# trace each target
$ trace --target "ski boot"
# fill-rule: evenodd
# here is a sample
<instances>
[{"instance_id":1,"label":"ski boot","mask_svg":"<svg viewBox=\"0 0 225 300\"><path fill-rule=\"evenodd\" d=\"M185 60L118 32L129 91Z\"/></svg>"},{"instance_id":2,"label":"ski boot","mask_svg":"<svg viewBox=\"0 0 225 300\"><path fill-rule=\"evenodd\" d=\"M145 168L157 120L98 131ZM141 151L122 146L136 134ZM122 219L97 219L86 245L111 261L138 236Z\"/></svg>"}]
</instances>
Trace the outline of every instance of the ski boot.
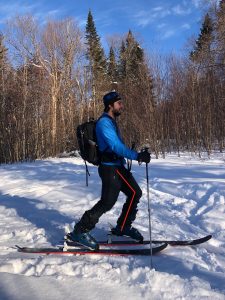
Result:
<instances>
[{"instance_id":1,"label":"ski boot","mask_svg":"<svg viewBox=\"0 0 225 300\"><path fill-rule=\"evenodd\" d=\"M116 227L111 229L111 233L114 235L119 236L126 236L131 238L139 242L139 243L143 243L143 237L139 231L136 228L132 227L124 227L122 231L121 230L120 226L117 225Z\"/></svg>"},{"instance_id":2,"label":"ski boot","mask_svg":"<svg viewBox=\"0 0 225 300\"><path fill-rule=\"evenodd\" d=\"M74 231L72 231L66 235L66 239L69 241L75 242L75 243L83 246L91 250L95 250L95 251L99 250L99 245L95 239L87 232L88 233L78 233Z\"/></svg>"}]
</instances>

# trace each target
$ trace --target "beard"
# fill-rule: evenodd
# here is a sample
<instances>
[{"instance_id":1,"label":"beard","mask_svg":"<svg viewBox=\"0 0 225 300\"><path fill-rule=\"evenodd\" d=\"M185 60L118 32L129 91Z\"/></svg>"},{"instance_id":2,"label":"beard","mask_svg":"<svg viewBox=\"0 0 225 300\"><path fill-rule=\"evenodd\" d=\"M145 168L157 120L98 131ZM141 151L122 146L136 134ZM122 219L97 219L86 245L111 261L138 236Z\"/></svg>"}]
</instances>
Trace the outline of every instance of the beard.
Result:
<instances>
[{"instance_id":1,"label":"beard","mask_svg":"<svg viewBox=\"0 0 225 300\"><path fill-rule=\"evenodd\" d=\"M116 109L114 108L112 112L113 112L114 116L117 117L121 115L122 111L122 109Z\"/></svg>"},{"instance_id":2,"label":"beard","mask_svg":"<svg viewBox=\"0 0 225 300\"><path fill-rule=\"evenodd\" d=\"M117 110L114 110L113 113L115 116L116 117L117 117L121 115L121 111Z\"/></svg>"}]
</instances>

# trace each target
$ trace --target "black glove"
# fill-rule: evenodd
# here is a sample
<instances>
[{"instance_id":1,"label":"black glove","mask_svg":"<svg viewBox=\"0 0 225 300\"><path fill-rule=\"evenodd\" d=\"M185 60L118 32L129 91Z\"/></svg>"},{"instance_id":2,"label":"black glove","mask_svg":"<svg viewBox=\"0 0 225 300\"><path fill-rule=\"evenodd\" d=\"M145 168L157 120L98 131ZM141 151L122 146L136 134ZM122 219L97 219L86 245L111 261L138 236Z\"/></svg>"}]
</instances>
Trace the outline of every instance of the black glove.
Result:
<instances>
[{"instance_id":1,"label":"black glove","mask_svg":"<svg viewBox=\"0 0 225 300\"><path fill-rule=\"evenodd\" d=\"M138 153L138 161L139 163L146 162L144 163L149 163L151 159L150 153L146 150L144 151L142 151Z\"/></svg>"}]
</instances>

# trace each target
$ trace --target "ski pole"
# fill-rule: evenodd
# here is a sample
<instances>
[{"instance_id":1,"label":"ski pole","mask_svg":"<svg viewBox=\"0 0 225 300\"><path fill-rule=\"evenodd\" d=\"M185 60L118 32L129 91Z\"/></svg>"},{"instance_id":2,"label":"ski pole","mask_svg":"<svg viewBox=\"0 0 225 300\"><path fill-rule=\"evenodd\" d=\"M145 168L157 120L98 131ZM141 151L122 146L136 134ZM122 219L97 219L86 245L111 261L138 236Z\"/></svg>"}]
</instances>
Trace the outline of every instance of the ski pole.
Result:
<instances>
[{"instance_id":1,"label":"ski pole","mask_svg":"<svg viewBox=\"0 0 225 300\"><path fill-rule=\"evenodd\" d=\"M152 254L152 237L151 220L151 207L150 203L149 188L149 178L148 167L148 163L146 163L146 174L147 188L147 192L148 206L148 210L149 224L149 228L150 244L150 268L153 269Z\"/></svg>"}]
</instances>

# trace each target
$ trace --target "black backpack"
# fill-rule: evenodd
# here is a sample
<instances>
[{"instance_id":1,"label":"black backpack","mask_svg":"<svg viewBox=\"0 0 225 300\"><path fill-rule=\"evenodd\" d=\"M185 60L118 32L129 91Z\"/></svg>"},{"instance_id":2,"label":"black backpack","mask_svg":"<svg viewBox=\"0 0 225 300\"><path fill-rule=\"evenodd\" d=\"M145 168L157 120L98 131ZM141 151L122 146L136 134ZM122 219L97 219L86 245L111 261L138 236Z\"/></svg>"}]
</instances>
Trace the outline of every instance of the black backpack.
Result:
<instances>
[{"instance_id":1,"label":"black backpack","mask_svg":"<svg viewBox=\"0 0 225 300\"><path fill-rule=\"evenodd\" d=\"M88 186L88 176L91 176L90 175L86 161L94 165L98 166L100 163L100 153L98 149L97 143L96 134L95 130L97 121L93 119L89 121L78 125L76 134L79 148L79 152L85 163L86 171L86 186Z\"/></svg>"},{"instance_id":2,"label":"black backpack","mask_svg":"<svg viewBox=\"0 0 225 300\"><path fill-rule=\"evenodd\" d=\"M99 165L101 161L110 161L117 160L118 158L117 154L111 153L106 153L107 148L102 152L100 152L97 143L96 133L95 128L96 130L96 124L99 119L103 117L110 117L106 115L107 116L102 116L97 120L93 119L87 122L78 125L77 130L77 139L79 148L79 152L85 163L86 171L86 184L88 187L88 176L90 176L90 174L88 170L88 167L86 162L88 162L96 166L98 166Z\"/></svg>"},{"instance_id":3,"label":"black backpack","mask_svg":"<svg viewBox=\"0 0 225 300\"><path fill-rule=\"evenodd\" d=\"M81 157L82 157L86 163L86 161L94 165L98 166L100 162L100 154L98 149L96 136L95 129L97 120L92 120L77 126L77 139L79 147Z\"/></svg>"}]
</instances>

